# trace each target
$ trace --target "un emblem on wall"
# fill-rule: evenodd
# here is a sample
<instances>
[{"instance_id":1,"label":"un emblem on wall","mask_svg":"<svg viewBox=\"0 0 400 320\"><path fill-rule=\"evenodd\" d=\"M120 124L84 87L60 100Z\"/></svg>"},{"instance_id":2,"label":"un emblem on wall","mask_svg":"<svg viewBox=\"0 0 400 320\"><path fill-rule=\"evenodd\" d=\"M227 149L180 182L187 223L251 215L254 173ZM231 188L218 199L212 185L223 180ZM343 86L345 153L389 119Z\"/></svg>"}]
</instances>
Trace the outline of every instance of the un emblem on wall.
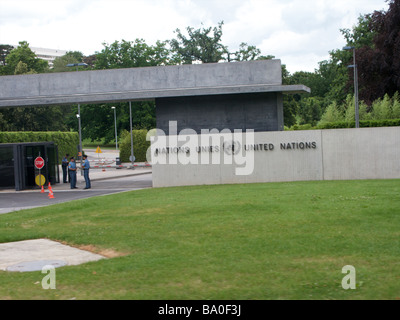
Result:
<instances>
[{"instance_id":1,"label":"un emblem on wall","mask_svg":"<svg viewBox=\"0 0 400 320\"><path fill-rule=\"evenodd\" d=\"M241 144L237 141L226 141L228 142L224 142L223 145L224 152L229 155L235 155L239 153L240 152Z\"/></svg>"}]
</instances>

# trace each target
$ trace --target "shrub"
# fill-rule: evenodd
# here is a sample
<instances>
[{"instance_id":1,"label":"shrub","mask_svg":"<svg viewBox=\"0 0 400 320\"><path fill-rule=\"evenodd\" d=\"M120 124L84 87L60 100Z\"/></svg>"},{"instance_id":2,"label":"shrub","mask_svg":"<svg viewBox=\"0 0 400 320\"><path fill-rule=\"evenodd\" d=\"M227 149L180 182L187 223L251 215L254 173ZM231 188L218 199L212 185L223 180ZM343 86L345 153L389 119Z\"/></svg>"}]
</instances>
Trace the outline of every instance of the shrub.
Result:
<instances>
[{"instance_id":1,"label":"shrub","mask_svg":"<svg viewBox=\"0 0 400 320\"><path fill-rule=\"evenodd\" d=\"M400 126L400 119L389 119L387 120L361 120L360 123L360 127L362 128L373 127L385 127ZM355 126L355 121L339 121L341 122L336 122L322 123L318 124L314 129L329 129L350 128L354 128Z\"/></svg>"},{"instance_id":2,"label":"shrub","mask_svg":"<svg viewBox=\"0 0 400 320\"><path fill-rule=\"evenodd\" d=\"M309 130L313 129L312 125L310 124L306 124L300 125L296 124L292 126L289 130Z\"/></svg>"},{"instance_id":3,"label":"shrub","mask_svg":"<svg viewBox=\"0 0 400 320\"><path fill-rule=\"evenodd\" d=\"M322 116L320 123L327 123L341 121L345 118L343 116L341 113L338 108L337 104L334 102L328 106L325 112Z\"/></svg>"},{"instance_id":4,"label":"shrub","mask_svg":"<svg viewBox=\"0 0 400 320\"><path fill-rule=\"evenodd\" d=\"M134 155L136 159L135 162L146 162L146 153L150 145L150 141L146 141L146 137L148 131L143 129L143 130L132 130L133 138L133 145ZM130 162L129 158L131 155L131 136L128 131L124 131L121 136L120 149L120 157L122 162Z\"/></svg>"},{"instance_id":5,"label":"shrub","mask_svg":"<svg viewBox=\"0 0 400 320\"><path fill-rule=\"evenodd\" d=\"M67 153L71 155L77 155L79 142L79 137L78 133L74 132L0 132L0 143L18 143L41 142L54 142L58 149L58 157L60 162L63 156Z\"/></svg>"},{"instance_id":6,"label":"shrub","mask_svg":"<svg viewBox=\"0 0 400 320\"><path fill-rule=\"evenodd\" d=\"M372 110L371 115L372 113L372 119L377 120L391 119L392 117L392 102L389 96L389 95L386 94L383 99L378 99L373 102L372 106Z\"/></svg>"},{"instance_id":7,"label":"shrub","mask_svg":"<svg viewBox=\"0 0 400 320\"><path fill-rule=\"evenodd\" d=\"M285 128L285 130L315 130L332 129L351 128L355 128L355 121L338 121L334 122L321 122L316 126L312 127L311 125L295 125L290 128ZM400 126L400 119L387 119L383 120L360 120L360 128L375 127L387 127Z\"/></svg>"},{"instance_id":8,"label":"shrub","mask_svg":"<svg viewBox=\"0 0 400 320\"><path fill-rule=\"evenodd\" d=\"M400 118L400 101L399 92L396 92L393 97L392 114L394 119Z\"/></svg>"}]
</instances>

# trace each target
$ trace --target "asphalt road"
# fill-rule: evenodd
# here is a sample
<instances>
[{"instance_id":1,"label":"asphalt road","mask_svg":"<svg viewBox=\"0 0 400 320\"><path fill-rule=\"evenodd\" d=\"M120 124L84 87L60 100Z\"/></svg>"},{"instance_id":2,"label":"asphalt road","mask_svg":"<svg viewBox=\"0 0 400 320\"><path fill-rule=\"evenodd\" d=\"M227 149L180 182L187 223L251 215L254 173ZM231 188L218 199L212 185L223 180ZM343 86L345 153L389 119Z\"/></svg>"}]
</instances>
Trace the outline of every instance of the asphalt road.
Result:
<instances>
[{"instance_id":1,"label":"asphalt road","mask_svg":"<svg viewBox=\"0 0 400 320\"><path fill-rule=\"evenodd\" d=\"M84 182L78 183L78 189L72 190L68 188L54 187L54 199L49 199L47 190L43 195L39 190L37 190L18 192L12 190L0 192L0 214L9 213L15 214L20 210L29 208L46 206L75 200L93 197L128 191L148 188L152 188L152 174L145 174L136 176L122 177L101 181L92 181L92 189L87 190L83 190L84 186Z\"/></svg>"}]
</instances>

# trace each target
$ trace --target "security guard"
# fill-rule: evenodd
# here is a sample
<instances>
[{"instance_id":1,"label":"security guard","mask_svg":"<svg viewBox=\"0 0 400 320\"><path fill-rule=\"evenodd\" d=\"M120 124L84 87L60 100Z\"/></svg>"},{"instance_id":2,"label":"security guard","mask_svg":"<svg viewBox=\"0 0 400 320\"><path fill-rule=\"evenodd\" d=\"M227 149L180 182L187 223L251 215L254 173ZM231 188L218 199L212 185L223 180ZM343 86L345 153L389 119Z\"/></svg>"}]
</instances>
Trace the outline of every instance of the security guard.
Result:
<instances>
[{"instance_id":1,"label":"security guard","mask_svg":"<svg viewBox=\"0 0 400 320\"><path fill-rule=\"evenodd\" d=\"M64 158L62 159L62 163L63 179L63 183L67 183L68 181L68 175L69 177L68 170L68 164L69 166L68 156L70 155L66 154Z\"/></svg>"},{"instance_id":2,"label":"security guard","mask_svg":"<svg viewBox=\"0 0 400 320\"><path fill-rule=\"evenodd\" d=\"M68 167L70 174L70 183L71 189L77 189L76 185L77 175L76 176L77 169L74 157L71 157L70 160Z\"/></svg>"},{"instance_id":3,"label":"security guard","mask_svg":"<svg viewBox=\"0 0 400 320\"><path fill-rule=\"evenodd\" d=\"M85 155L83 156L84 162L82 167L84 171L84 177L86 184L85 190L91 188L91 182L89 177L89 173L90 165L88 158L87 160L87 155Z\"/></svg>"}]
</instances>

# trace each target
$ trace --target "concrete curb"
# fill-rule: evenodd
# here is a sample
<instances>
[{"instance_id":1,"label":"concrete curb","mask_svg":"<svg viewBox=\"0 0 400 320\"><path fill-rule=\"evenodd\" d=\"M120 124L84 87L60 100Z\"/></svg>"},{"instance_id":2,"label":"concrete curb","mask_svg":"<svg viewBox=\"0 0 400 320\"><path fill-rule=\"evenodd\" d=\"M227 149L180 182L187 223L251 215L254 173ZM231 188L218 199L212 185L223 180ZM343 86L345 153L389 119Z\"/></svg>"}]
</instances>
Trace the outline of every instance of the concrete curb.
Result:
<instances>
[{"instance_id":1,"label":"concrete curb","mask_svg":"<svg viewBox=\"0 0 400 320\"><path fill-rule=\"evenodd\" d=\"M137 176L149 174L152 174L151 170L150 172L134 173L129 174L129 173L122 175L106 177L90 177L90 180L93 181L98 181L111 180L113 179L126 177L133 176Z\"/></svg>"}]
</instances>

